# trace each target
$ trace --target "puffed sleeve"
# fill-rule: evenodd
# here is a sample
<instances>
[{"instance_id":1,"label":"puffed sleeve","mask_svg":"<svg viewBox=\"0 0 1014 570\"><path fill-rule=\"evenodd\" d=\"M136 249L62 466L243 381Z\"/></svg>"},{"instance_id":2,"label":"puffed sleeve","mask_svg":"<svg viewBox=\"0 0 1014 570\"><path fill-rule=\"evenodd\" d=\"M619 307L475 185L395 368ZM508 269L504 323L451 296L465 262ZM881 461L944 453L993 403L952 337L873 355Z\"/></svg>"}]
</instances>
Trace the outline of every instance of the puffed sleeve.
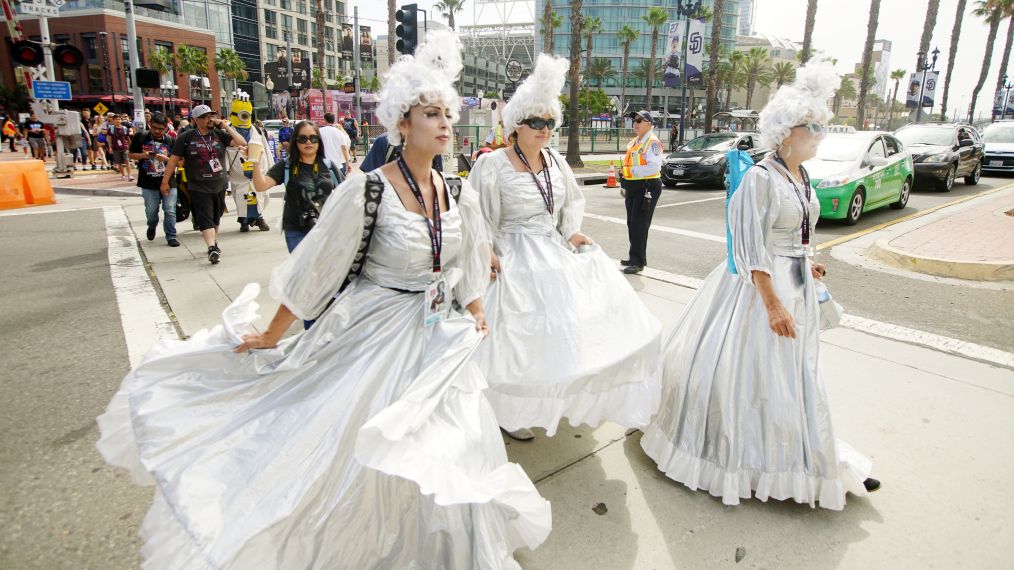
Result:
<instances>
[{"instance_id":1,"label":"puffed sleeve","mask_svg":"<svg viewBox=\"0 0 1014 570\"><path fill-rule=\"evenodd\" d=\"M772 250L770 240L774 221L777 216L778 202L771 173L763 168L753 167L747 173L729 203L728 220L733 241L732 252L738 275L749 283L753 284L751 272L755 270L771 274L773 265Z\"/></svg>"},{"instance_id":2,"label":"puffed sleeve","mask_svg":"<svg viewBox=\"0 0 1014 570\"><path fill-rule=\"evenodd\" d=\"M287 307L298 317L305 320L316 318L339 289L349 271L360 244L364 225L364 191L366 175L360 174L348 179L335 190L328 199L316 224L299 245L282 264L275 268L271 277L270 290L271 296Z\"/></svg>"},{"instance_id":3,"label":"puffed sleeve","mask_svg":"<svg viewBox=\"0 0 1014 570\"><path fill-rule=\"evenodd\" d=\"M483 296L490 282L491 243L480 203L480 195L467 180L463 180L461 193L457 203L461 215L462 237L461 250L456 264L462 271L462 277L454 287L454 296L463 307Z\"/></svg>"},{"instance_id":4,"label":"puffed sleeve","mask_svg":"<svg viewBox=\"0 0 1014 570\"><path fill-rule=\"evenodd\" d=\"M566 184L566 195L563 203L559 210L560 214L558 222L557 229L564 238L568 239L581 230L585 206L585 199L582 191L570 166L566 161L564 157L554 150L549 150L561 170Z\"/></svg>"},{"instance_id":5,"label":"puffed sleeve","mask_svg":"<svg viewBox=\"0 0 1014 570\"><path fill-rule=\"evenodd\" d=\"M475 161L468 177L468 182L478 197L478 201L486 228L486 233L492 238L497 235L501 216L501 205L500 188L497 161L502 150L484 154Z\"/></svg>"}]
</instances>

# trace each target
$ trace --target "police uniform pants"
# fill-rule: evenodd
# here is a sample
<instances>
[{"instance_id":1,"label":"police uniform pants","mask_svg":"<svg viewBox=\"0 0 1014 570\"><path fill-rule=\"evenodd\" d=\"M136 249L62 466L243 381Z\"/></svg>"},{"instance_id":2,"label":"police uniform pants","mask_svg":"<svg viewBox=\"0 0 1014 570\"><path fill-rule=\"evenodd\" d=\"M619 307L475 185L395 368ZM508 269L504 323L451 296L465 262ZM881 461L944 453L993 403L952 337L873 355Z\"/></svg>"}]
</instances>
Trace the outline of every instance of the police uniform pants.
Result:
<instances>
[{"instance_id":1,"label":"police uniform pants","mask_svg":"<svg viewBox=\"0 0 1014 570\"><path fill-rule=\"evenodd\" d=\"M646 245L654 210L660 197L662 185L660 179L650 179L646 180L622 180L621 185L625 192L626 217L630 247L629 252L629 266L647 267L646 254ZM650 192L652 198L649 205L644 201L646 192Z\"/></svg>"}]
</instances>

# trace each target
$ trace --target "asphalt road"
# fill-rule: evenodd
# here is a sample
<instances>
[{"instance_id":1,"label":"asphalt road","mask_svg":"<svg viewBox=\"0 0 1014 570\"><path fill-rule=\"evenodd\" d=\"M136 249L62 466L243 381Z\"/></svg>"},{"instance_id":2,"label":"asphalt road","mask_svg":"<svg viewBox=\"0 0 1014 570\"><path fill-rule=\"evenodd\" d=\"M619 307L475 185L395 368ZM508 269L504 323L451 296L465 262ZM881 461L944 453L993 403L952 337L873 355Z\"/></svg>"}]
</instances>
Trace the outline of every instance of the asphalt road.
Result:
<instances>
[{"instance_id":1,"label":"asphalt road","mask_svg":"<svg viewBox=\"0 0 1014 570\"><path fill-rule=\"evenodd\" d=\"M107 467L93 447L98 435L95 417L102 413L128 368L127 352L108 265L106 232L101 209L73 212L5 217L0 222L0 247L3 263L0 280L0 350L4 370L0 377L0 486L0 568L53 570L72 569L116 570L136 567L140 544L135 532L150 500L151 491L128 484L126 474Z\"/></svg>"},{"instance_id":2,"label":"asphalt road","mask_svg":"<svg viewBox=\"0 0 1014 570\"><path fill-rule=\"evenodd\" d=\"M818 252L818 260L828 267L827 285L849 314L908 327L1014 352L1014 336L1010 332L1010 323L1014 321L1014 291L1000 291L927 281L856 267L832 258L826 248ZM656 269L701 279L725 259L725 191L702 186L681 184L676 189L665 189L654 216L648 247L648 265ZM886 207L866 213L856 226L846 226L834 220L819 221L816 232L817 246L884 224L889 224L918 212L1012 183L1014 177L983 177L977 186L967 186L959 180L948 193L918 187L913 190L907 208L896 211ZM628 245L623 202L617 189L605 189L600 186L585 186L587 203L584 229L612 258L626 259Z\"/></svg>"}]
</instances>

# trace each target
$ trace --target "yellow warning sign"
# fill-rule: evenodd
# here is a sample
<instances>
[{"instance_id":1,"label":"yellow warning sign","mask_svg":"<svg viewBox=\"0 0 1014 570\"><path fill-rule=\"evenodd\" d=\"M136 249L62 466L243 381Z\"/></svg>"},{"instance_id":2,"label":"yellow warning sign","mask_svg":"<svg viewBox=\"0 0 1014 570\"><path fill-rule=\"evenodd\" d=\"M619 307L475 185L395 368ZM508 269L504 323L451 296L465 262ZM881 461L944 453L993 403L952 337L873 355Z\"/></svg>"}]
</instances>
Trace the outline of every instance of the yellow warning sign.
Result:
<instances>
[{"instance_id":1,"label":"yellow warning sign","mask_svg":"<svg viewBox=\"0 0 1014 570\"><path fill-rule=\"evenodd\" d=\"M108 109L102 102L98 102L93 108L99 115L105 115L105 114L108 110Z\"/></svg>"}]
</instances>

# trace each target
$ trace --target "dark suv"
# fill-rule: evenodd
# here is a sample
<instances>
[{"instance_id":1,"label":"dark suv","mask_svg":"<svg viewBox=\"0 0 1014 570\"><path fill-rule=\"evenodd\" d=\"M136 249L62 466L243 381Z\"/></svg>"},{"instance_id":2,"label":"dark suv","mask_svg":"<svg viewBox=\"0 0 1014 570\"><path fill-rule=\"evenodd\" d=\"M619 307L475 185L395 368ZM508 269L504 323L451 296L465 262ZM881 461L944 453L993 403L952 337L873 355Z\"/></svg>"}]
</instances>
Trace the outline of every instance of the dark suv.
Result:
<instances>
[{"instance_id":1,"label":"dark suv","mask_svg":"<svg viewBox=\"0 0 1014 570\"><path fill-rule=\"evenodd\" d=\"M742 142L746 151L756 163L772 151L761 146L759 135L752 133L723 132L706 134L692 139L666 158L661 171L661 180L665 187L674 187L678 182L710 184L721 188L725 186L726 162L726 152L737 148Z\"/></svg>"},{"instance_id":2,"label":"dark suv","mask_svg":"<svg viewBox=\"0 0 1014 570\"><path fill-rule=\"evenodd\" d=\"M951 189L956 177L964 177L965 185L974 185L978 183L982 170L985 146L976 130L970 125L962 123L925 123L905 126L895 132L896 136L912 154L915 169L917 185L920 181L928 181L934 184L937 189L945 192Z\"/></svg>"}]
</instances>

